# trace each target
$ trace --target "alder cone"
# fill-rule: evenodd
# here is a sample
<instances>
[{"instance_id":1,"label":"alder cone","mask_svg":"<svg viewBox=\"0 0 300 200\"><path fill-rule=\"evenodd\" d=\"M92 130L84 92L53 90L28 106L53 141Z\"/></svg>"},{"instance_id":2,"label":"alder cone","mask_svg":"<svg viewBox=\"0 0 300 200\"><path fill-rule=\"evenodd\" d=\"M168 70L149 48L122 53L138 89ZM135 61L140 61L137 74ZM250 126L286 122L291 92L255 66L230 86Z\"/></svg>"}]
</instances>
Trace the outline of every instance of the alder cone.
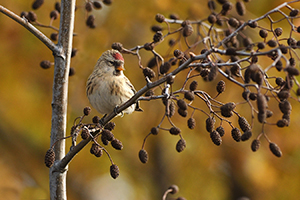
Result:
<instances>
[{"instance_id":1,"label":"alder cone","mask_svg":"<svg viewBox=\"0 0 300 200\"><path fill-rule=\"evenodd\" d=\"M55 158L55 153L53 149L54 148L49 148L51 149L48 149L45 155L45 159L44 161L46 166L49 168L54 164Z\"/></svg>"},{"instance_id":2,"label":"alder cone","mask_svg":"<svg viewBox=\"0 0 300 200\"><path fill-rule=\"evenodd\" d=\"M215 121L213 118L209 117L206 119L206 129L208 133L209 131L209 133L213 131L214 127Z\"/></svg>"},{"instance_id":3,"label":"alder cone","mask_svg":"<svg viewBox=\"0 0 300 200\"><path fill-rule=\"evenodd\" d=\"M45 0L35 0L32 5L32 9L34 9L35 10L39 8L43 5L44 1Z\"/></svg>"},{"instance_id":4,"label":"alder cone","mask_svg":"<svg viewBox=\"0 0 300 200\"><path fill-rule=\"evenodd\" d=\"M251 127L247 120L245 120L247 119L243 117L239 117L238 122L240 127L243 132L245 132L251 129Z\"/></svg>"},{"instance_id":5,"label":"alder cone","mask_svg":"<svg viewBox=\"0 0 300 200\"><path fill-rule=\"evenodd\" d=\"M190 129L194 129L196 125L196 120L195 119L191 117L192 118L189 118L187 122L188 126Z\"/></svg>"},{"instance_id":6,"label":"alder cone","mask_svg":"<svg viewBox=\"0 0 300 200\"><path fill-rule=\"evenodd\" d=\"M260 141L257 139L256 139L252 141L251 148L252 151L255 152L259 149L260 145Z\"/></svg>"},{"instance_id":7,"label":"alder cone","mask_svg":"<svg viewBox=\"0 0 300 200\"><path fill-rule=\"evenodd\" d=\"M119 169L117 165L116 164L112 164L110 167L110 173L112 178L115 179L119 176Z\"/></svg>"},{"instance_id":8,"label":"alder cone","mask_svg":"<svg viewBox=\"0 0 300 200\"><path fill-rule=\"evenodd\" d=\"M265 113L266 111L267 106L267 102L265 96L263 94L259 93L257 95L257 107L259 112L261 113Z\"/></svg>"},{"instance_id":9,"label":"alder cone","mask_svg":"<svg viewBox=\"0 0 300 200\"><path fill-rule=\"evenodd\" d=\"M177 142L176 147L176 151L180 153L181 152L186 148L186 141L183 139L181 139Z\"/></svg>"},{"instance_id":10,"label":"alder cone","mask_svg":"<svg viewBox=\"0 0 300 200\"><path fill-rule=\"evenodd\" d=\"M210 137L213 143L218 146L222 144L222 139L219 133L215 130L214 130L210 133Z\"/></svg>"},{"instance_id":11,"label":"alder cone","mask_svg":"<svg viewBox=\"0 0 300 200\"><path fill-rule=\"evenodd\" d=\"M141 162L145 164L146 162L147 164L148 158L148 154L146 150L142 149L139 151L139 158Z\"/></svg>"},{"instance_id":12,"label":"alder cone","mask_svg":"<svg viewBox=\"0 0 300 200\"><path fill-rule=\"evenodd\" d=\"M277 144L271 142L269 145L269 147L271 151L275 156L280 157L282 156L282 153L280 149L277 145Z\"/></svg>"},{"instance_id":13,"label":"alder cone","mask_svg":"<svg viewBox=\"0 0 300 200\"><path fill-rule=\"evenodd\" d=\"M233 128L231 132L232 137L235 141L239 142L241 139L241 133L239 129L237 128Z\"/></svg>"}]
</instances>

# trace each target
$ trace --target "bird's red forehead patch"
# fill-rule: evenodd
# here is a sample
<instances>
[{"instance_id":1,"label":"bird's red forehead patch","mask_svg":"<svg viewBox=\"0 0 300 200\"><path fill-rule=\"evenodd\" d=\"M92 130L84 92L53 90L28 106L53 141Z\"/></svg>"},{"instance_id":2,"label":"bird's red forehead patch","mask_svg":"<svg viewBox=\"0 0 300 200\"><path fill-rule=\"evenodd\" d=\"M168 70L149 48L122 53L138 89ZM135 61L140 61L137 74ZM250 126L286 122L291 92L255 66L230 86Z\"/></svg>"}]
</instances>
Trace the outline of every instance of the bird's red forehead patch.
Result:
<instances>
[{"instance_id":1,"label":"bird's red forehead patch","mask_svg":"<svg viewBox=\"0 0 300 200\"><path fill-rule=\"evenodd\" d=\"M124 60L123 56L119 53L115 53L114 55L113 53L113 57L117 60L121 60L124 61Z\"/></svg>"}]
</instances>

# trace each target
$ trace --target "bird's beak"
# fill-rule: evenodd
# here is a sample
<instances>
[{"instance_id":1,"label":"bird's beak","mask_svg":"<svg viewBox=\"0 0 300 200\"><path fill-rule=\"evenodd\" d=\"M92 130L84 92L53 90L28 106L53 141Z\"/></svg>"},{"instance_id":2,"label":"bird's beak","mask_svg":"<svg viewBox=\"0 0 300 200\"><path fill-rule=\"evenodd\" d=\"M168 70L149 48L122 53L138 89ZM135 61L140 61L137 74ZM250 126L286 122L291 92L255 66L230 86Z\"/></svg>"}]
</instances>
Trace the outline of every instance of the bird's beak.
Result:
<instances>
[{"instance_id":1,"label":"bird's beak","mask_svg":"<svg viewBox=\"0 0 300 200\"><path fill-rule=\"evenodd\" d=\"M122 65L118 65L120 66L117 66L114 68L118 71L123 71L124 70L124 66Z\"/></svg>"}]
</instances>

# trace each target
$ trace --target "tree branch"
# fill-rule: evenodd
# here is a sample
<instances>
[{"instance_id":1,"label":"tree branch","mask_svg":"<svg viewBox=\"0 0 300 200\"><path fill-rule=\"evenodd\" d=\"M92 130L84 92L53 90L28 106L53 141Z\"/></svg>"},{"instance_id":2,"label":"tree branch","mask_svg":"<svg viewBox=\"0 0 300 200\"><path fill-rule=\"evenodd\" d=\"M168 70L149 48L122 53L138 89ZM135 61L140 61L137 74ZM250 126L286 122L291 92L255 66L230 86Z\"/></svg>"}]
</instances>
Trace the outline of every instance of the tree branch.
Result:
<instances>
[{"instance_id":1,"label":"tree branch","mask_svg":"<svg viewBox=\"0 0 300 200\"><path fill-rule=\"evenodd\" d=\"M0 6L0 12L1 12L6 15L12 19L17 22L28 30L34 35L42 42L55 54L59 54L61 53L61 49L56 45L46 36L29 22L28 21L27 19L23 18L22 18L6 8L1 5Z\"/></svg>"}]
</instances>

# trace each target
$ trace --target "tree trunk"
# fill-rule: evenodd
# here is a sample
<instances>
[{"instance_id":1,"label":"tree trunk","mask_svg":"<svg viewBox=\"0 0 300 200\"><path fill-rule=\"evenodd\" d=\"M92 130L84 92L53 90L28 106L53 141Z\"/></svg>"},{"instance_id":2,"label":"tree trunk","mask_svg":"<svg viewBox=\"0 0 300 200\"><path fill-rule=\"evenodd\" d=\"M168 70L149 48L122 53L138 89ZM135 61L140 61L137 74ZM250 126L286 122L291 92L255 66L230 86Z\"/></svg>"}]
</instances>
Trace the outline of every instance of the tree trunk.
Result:
<instances>
[{"instance_id":1,"label":"tree trunk","mask_svg":"<svg viewBox=\"0 0 300 200\"><path fill-rule=\"evenodd\" d=\"M59 37L57 46L62 50L56 54L54 51L55 64L54 75L53 88L52 111L51 140L51 146L59 139L66 136L66 130L68 90L68 83L71 55L73 35L74 25L74 20L75 4L76 0L61 0L61 15L60 22ZM67 199L66 194L66 182L67 166L63 168L55 163L50 169L49 175L50 187L50 199L52 200L57 199L62 200ZM55 160L58 161L62 159L65 155L65 141L61 140L55 144L54 148L55 156Z\"/></svg>"}]
</instances>

